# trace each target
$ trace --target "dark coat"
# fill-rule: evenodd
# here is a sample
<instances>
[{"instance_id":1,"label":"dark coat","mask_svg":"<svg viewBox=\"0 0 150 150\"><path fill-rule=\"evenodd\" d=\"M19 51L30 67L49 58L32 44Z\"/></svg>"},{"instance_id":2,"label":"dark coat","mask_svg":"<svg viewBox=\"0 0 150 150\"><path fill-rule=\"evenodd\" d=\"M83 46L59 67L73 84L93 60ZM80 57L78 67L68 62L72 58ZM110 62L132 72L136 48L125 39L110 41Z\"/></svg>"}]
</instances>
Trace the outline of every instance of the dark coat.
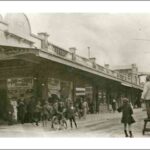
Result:
<instances>
[{"instance_id":1,"label":"dark coat","mask_svg":"<svg viewBox=\"0 0 150 150\"><path fill-rule=\"evenodd\" d=\"M71 107L68 107L67 112L67 117L68 119L76 117L75 116L76 111L75 108L73 106L69 106Z\"/></svg>"},{"instance_id":2,"label":"dark coat","mask_svg":"<svg viewBox=\"0 0 150 150\"><path fill-rule=\"evenodd\" d=\"M121 123L130 124L134 123L135 121L132 115L133 113L133 111L130 104L126 103L128 104L124 104L116 110L118 110L118 112L122 112L122 116Z\"/></svg>"}]
</instances>

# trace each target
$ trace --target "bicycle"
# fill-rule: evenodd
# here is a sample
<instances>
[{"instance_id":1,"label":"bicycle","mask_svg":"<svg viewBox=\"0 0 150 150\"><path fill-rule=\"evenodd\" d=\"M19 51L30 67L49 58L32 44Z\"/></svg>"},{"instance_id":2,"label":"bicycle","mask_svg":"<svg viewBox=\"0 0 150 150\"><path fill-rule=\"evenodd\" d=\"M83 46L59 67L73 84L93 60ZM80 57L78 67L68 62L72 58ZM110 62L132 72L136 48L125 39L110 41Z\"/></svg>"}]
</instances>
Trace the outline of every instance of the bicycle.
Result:
<instances>
[{"instance_id":1,"label":"bicycle","mask_svg":"<svg viewBox=\"0 0 150 150\"><path fill-rule=\"evenodd\" d=\"M63 113L60 119L57 115L56 117L56 115L52 117L51 126L53 129L58 130L67 129L67 124L66 119L63 115Z\"/></svg>"}]
</instances>

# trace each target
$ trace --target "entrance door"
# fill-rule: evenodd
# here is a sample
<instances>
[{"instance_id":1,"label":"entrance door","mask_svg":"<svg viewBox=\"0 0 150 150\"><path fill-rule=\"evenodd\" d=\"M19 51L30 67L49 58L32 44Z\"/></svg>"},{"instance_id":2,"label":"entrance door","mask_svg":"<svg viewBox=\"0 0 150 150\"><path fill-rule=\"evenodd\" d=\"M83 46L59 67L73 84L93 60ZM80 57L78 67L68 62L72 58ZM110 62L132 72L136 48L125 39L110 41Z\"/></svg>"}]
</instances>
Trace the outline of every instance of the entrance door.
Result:
<instances>
[{"instance_id":1,"label":"entrance door","mask_svg":"<svg viewBox=\"0 0 150 150\"><path fill-rule=\"evenodd\" d=\"M7 93L6 80L0 80L0 119L6 119L7 113L7 107L8 103L7 98Z\"/></svg>"}]
</instances>

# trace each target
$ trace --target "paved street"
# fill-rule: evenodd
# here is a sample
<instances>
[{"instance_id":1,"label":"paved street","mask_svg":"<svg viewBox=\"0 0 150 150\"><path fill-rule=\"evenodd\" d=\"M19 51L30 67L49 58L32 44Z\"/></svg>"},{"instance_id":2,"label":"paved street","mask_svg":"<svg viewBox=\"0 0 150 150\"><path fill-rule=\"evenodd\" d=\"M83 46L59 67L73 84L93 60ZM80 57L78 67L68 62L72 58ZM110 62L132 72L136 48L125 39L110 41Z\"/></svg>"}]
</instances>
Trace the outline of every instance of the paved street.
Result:
<instances>
[{"instance_id":1,"label":"paved street","mask_svg":"<svg viewBox=\"0 0 150 150\"><path fill-rule=\"evenodd\" d=\"M47 127L43 127L41 123L39 126L35 126L31 124L27 124L21 125L19 124L11 126L0 126L0 136L3 137L71 137L69 136L76 137L124 137L123 129L123 125L120 122L121 114L116 112L117 113L105 113L90 115L88 115L86 120L78 120L78 129L72 128L74 129L70 129L70 124L68 124L68 129L64 130L59 130L55 131L50 128L50 123ZM150 137L150 133L147 133L143 136L142 133L143 124L143 120L145 117L146 112L141 110L142 109L134 109L134 116L137 122L133 125L133 129L134 137L146 137Z\"/></svg>"}]
</instances>

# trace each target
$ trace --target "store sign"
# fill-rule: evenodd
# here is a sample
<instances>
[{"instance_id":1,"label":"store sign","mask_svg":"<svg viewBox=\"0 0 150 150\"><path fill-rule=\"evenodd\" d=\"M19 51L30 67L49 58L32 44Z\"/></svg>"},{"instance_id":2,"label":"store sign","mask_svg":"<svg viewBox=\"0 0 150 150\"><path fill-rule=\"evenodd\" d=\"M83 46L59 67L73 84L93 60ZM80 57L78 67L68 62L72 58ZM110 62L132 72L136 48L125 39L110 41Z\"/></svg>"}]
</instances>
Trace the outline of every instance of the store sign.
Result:
<instances>
[{"instance_id":1,"label":"store sign","mask_svg":"<svg viewBox=\"0 0 150 150\"><path fill-rule=\"evenodd\" d=\"M80 88L82 87L78 88L80 87L76 88L76 96L84 96L85 94L85 88Z\"/></svg>"},{"instance_id":2,"label":"store sign","mask_svg":"<svg viewBox=\"0 0 150 150\"><path fill-rule=\"evenodd\" d=\"M25 87L32 88L33 86L33 79L31 78L10 78L12 79L7 79L7 85L8 89L19 87L22 88L20 87Z\"/></svg>"}]
</instances>

